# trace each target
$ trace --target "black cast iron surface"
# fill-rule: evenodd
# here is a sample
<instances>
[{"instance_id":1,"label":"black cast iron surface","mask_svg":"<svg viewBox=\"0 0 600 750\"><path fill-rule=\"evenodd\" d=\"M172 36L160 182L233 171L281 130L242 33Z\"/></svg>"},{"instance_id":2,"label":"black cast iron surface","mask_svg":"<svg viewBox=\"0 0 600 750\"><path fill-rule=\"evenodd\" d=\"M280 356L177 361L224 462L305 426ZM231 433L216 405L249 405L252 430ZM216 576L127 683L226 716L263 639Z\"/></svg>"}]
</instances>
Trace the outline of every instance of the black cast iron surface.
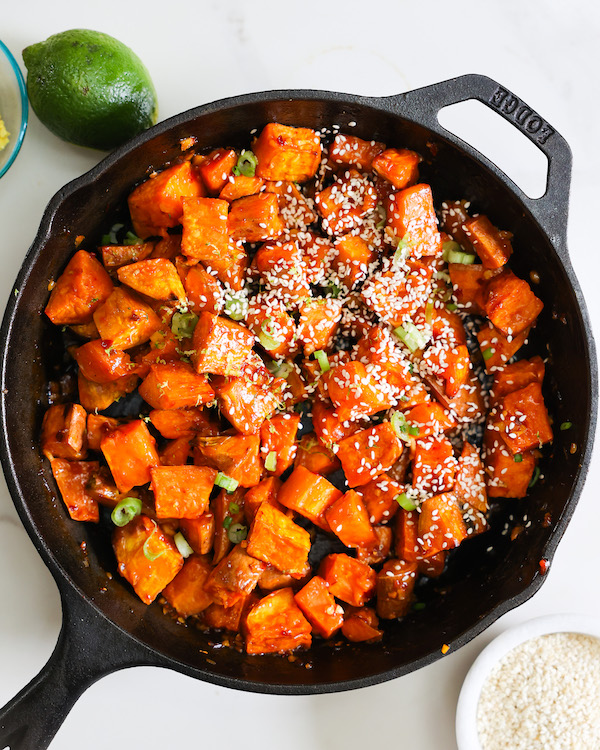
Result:
<instances>
[{"instance_id":1,"label":"black cast iron surface","mask_svg":"<svg viewBox=\"0 0 600 750\"><path fill-rule=\"evenodd\" d=\"M86 174L65 186L50 202L15 285L3 320L1 373L2 463L10 491L23 523L61 591L64 624L55 652L40 674L0 712L0 748L46 748L78 696L99 677L124 667L143 664L172 667L188 675L228 687L265 693L304 694L354 689L398 677L441 658L442 643L458 649L507 611L531 597L543 583L538 560L551 559L577 503L590 459L596 418L597 380L594 344L585 305L567 253L566 227L571 157L566 141L529 107L493 80L472 74L393 97L370 98L320 91L274 91L238 97L202 106L165 121L123 146ZM536 270L541 280L535 291L545 303L531 350L548 357L545 397L556 424L569 420L574 424L568 435L557 430L551 454L542 461L544 477L523 501L509 501L494 514L491 531L458 548L442 578L427 585L420 594L428 606L398 622L386 623L383 643L334 646L317 640L312 650L292 663L278 656L249 656L221 646L203 632L181 627L163 615L159 605L144 606L116 573L112 552L94 525L72 522L59 499L48 463L42 459L38 445L46 385L51 376L53 334L43 315L49 278L57 278L72 253L78 234L93 240L136 183L181 153L179 140L194 134L199 149L222 145L247 146L249 132L271 121L317 128L339 124L341 131L416 150L425 157L421 177L432 185L435 199L467 198L494 223L515 233L512 267L521 278ZM468 99L479 99L515 125L548 156L548 187L542 199L531 200L487 159L439 125L436 115L442 107ZM533 523L513 541L501 533L510 513L527 516ZM541 525L546 513L551 513L551 526ZM573 441L579 446L573 455L568 449Z\"/></svg>"}]
</instances>

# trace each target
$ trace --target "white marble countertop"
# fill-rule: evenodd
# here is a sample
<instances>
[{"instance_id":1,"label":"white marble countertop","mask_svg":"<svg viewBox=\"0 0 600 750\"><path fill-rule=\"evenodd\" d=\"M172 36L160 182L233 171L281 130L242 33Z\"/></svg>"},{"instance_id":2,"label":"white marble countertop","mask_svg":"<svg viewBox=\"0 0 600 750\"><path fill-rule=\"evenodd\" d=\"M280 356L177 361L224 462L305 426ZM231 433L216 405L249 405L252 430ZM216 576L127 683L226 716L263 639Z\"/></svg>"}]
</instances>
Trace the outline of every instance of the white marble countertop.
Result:
<instances>
[{"instance_id":1,"label":"white marble countertop","mask_svg":"<svg viewBox=\"0 0 600 750\"><path fill-rule=\"evenodd\" d=\"M404 2L286 3L205 0L200 3L108 0L74 4L71 0L31 0L3 5L0 36L19 60L22 48L67 28L92 28L110 33L131 46L147 64L158 90L162 119L196 105L229 95L275 88L317 88L372 95L390 95L468 72L486 73L518 94L565 136L575 154L569 232L570 252L597 331L600 324L600 295L597 288L600 254L592 224L598 213L600 158L596 135L600 112L596 90L599 65L600 9L586 0L533 2L494 0L486 3ZM530 601L506 615L467 646L417 673L374 687L341 694L290 698L242 693L203 683L167 670L146 667L123 671L97 682L79 700L51 745L58 750L121 748L163 748L177 745L213 747L240 743L248 750L354 749L395 744L427 750L454 750L454 712L460 685L472 661L493 636L508 626L544 613L573 611L600 617L600 593L596 585L600 559L598 532L600 525L600 462L598 451L576 513L560 545L544 586ZM52 652L60 628L60 604L56 587L20 523L2 479L0 482L0 706L15 694L39 671ZM22 152L0 184L0 302L3 307L48 200L61 185L92 167L102 155L60 142L32 116ZM522 186L539 185L543 175L539 159L507 146L505 124L498 117L486 118L485 139L476 114L467 109L453 118L463 133L508 170Z\"/></svg>"}]
</instances>

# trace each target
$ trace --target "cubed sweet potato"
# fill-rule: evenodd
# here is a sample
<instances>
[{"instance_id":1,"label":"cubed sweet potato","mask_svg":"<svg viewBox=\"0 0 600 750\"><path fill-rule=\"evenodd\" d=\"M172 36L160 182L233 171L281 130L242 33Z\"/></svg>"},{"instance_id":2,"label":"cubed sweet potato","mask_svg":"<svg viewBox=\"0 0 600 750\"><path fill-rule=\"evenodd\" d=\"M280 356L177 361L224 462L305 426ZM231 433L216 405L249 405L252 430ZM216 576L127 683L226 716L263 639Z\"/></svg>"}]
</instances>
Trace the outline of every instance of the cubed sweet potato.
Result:
<instances>
[{"instance_id":1,"label":"cubed sweet potato","mask_svg":"<svg viewBox=\"0 0 600 750\"><path fill-rule=\"evenodd\" d=\"M400 456L403 450L401 442L389 422L384 422L349 436L340 442L336 455L341 462L349 487L364 486L376 477L390 469Z\"/></svg>"},{"instance_id":2,"label":"cubed sweet potato","mask_svg":"<svg viewBox=\"0 0 600 750\"><path fill-rule=\"evenodd\" d=\"M311 295L307 276L302 264L302 254L296 241L285 242L269 242L261 246L255 255L254 264L264 280L267 289L288 306L299 303Z\"/></svg>"},{"instance_id":3,"label":"cubed sweet potato","mask_svg":"<svg viewBox=\"0 0 600 750\"><path fill-rule=\"evenodd\" d=\"M454 345L443 339L439 339L429 346L423 356L423 363L432 374L443 381L446 395L451 398L455 397L470 378L471 362L467 346L463 344Z\"/></svg>"},{"instance_id":4,"label":"cubed sweet potato","mask_svg":"<svg viewBox=\"0 0 600 750\"><path fill-rule=\"evenodd\" d=\"M129 264L144 260L153 254L155 246L155 242L145 242L140 244L122 245L104 245L99 248L102 256L102 261L105 268L110 272L118 269Z\"/></svg>"},{"instance_id":5,"label":"cubed sweet potato","mask_svg":"<svg viewBox=\"0 0 600 750\"><path fill-rule=\"evenodd\" d=\"M272 415L281 402L281 393L277 391L277 382L273 380L270 384L255 383L250 378L243 376L242 377L220 378L212 378L220 411L236 429L240 433L250 435L257 433L265 420Z\"/></svg>"},{"instance_id":6,"label":"cubed sweet potato","mask_svg":"<svg viewBox=\"0 0 600 750\"><path fill-rule=\"evenodd\" d=\"M546 406L543 397L540 383L535 381L520 389L509 393L503 398L498 410L498 414L491 413L490 417L493 421L494 427L500 431L507 446L513 454L523 453L534 448L541 448L543 444L552 441L553 435Z\"/></svg>"},{"instance_id":7,"label":"cubed sweet potato","mask_svg":"<svg viewBox=\"0 0 600 750\"><path fill-rule=\"evenodd\" d=\"M67 404L56 404L49 407L45 413L42 423L41 440L42 451L47 458L81 459L86 457L87 449L87 415L83 405L72 403Z\"/></svg>"},{"instance_id":8,"label":"cubed sweet potato","mask_svg":"<svg viewBox=\"0 0 600 750\"><path fill-rule=\"evenodd\" d=\"M158 258L139 261L119 268L117 273L119 280L137 292L158 300L178 299L180 303L186 303L186 293L180 278L174 265L171 261L163 258Z\"/></svg>"},{"instance_id":9,"label":"cubed sweet potato","mask_svg":"<svg viewBox=\"0 0 600 750\"><path fill-rule=\"evenodd\" d=\"M248 594L256 587L258 579L266 567L265 563L250 555L242 544L237 544L225 558L221 560L211 572L204 585L205 591L210 594L213 600L218 604L228 607L232 606L242 598L244 594Z\"/></svg>"},{"instance_id":10,"label":"cubed sweet potato","mask_svg":"<svg viewBox=\"0 0 600 750\"><path fill-rule=\"evenodd\" d=\"M163 589L163 595L167 601L180 616L185 617L197 615L206 609L213 601L211 595L204 590L204 584L211 571L211 566L206 557L195 554L186 559L182 568L172 581Z\"/></svg>"},{"instance_id":11,"label":"cubed sweet potato","mask_svg":"<svg viewBox=\"0 0 600 750\"><path fill-rule=\"evenodd\" d=\"M245 489L239 487L231 493L223 489L211 503L211 507L214 515L214 529L215 527L213 550L213 565L218 564L231 550L233 543L229 536L229 529L235 524L244 525L245 515L244 509L245 501Z\"/></svg>"},{"instance_id":12,"label":"cubed sweet potato","mask_svg":"<svg viewBox=\"0 0 600 750\"><path fill-rule=\"evenodd\" d=\"M260 505L265 502L269 503L282 512L286 509L278 502L277 497L281 486L281 482L276 476L269 476L247 491L244 498L244 512L247 523L251 524Z\"/></svg>"},{"instance_id":13,"label":"cubed sweet potato","mask_svg":"<svg viewBox=\"0 0 600 750\"><path fill-rule=\"evenodd\" d=\"M407 511L401 507L396 516L395 527L395 553L398 558L411 562L419 561L424 556L418 531L418 525L419 513L415 510Z\"/></svg>"},{"instance_id":14,"label":"cubed sweet potato","mask_svg":"<svg viewBox=\"0 0 600 750\"><path fill-rule=\"evenodd\" d=\"M128 423L121 425L101 439L101 449L107 462L120 492L127 492L134 487L145 485L151 481L151 469L159 465L159 460L155 441L143 420L134 420Z\"/></svg>"},{"instance_id":15,"label":"cubed sweet potato","mask_svg":"<svg viewBox=\"0 0 600 750\"><path fill-rule=\"evenodd\" d=\"M409 318L413 318L418 310L425 304L431 293L431 281L432 273L431 269L420 263L413 261L410 269L405 275L392 270L375 273L365 282L361 291L361 296L366 306L394 328L400 326Z\"/></svg>"},{"instance_id":16,"label":"cubed sweet potato","mask_svg":"<svg viewBox=\"0 0 600 750\"><path fill-rule=\"evenodd\" d=\"M385 150L385 144L381 142L371 141L364 140L356 136L346 135L341 133L336 135L329 151L329 158L334 165L345 165L355 167L361 170L371 170L374 158L383 151Z\"/></svg>"},{"instance_id":17,"label":"cubed sweet potato","mask_svg":"<svg viewBox=\"0 0 600 750\"><path fill-rule=\"evenodd\" d=\"M444 435L416 439L415 444L413 463L413 487L423 491L430 492L435 494L445 492L453 488L456 469L456 461L450 441Z\"/></svg>"},{"instance_id":18,"label":"cubed sweet potato","mask_svg":"<svg viewBox=\"0 0 600 750\"><path fill-rule=\"evenodd\" d=\"M306 568L309 550L311 545L309 533L269 503L262 503L257 511L249 533L247 550L249 554L279 569L296 577L302 577ZM278 499L281 501L281 491Z\"/></svg>"},{"instance_id":19,"label":"cubed sweet potato","mask_svg":"<svg viewBox=\"0 0 600 750\"><path fill-rule=\"evenodd\" d=\"M453 491L457 498L480 512L485 513L488 509L484 466L478 448L465 440L458 462Z\"/></svg>"},{"instance_id":20,"label":"cubed sweet potato","mask_svg":"<svg viewBox=\"0 0 600 750\"><path fill-rule=\"evenodd\" d=\"M196 372L228 376L239 376L243 374L243 367L251 352L255 338L251 331L239 324L227 318L214 315L205 311L200 314L198 322L195 328L192 343L194 351L191 358Z\"/></svg>"},{"instance_id":21,"label":"cubed sweet potato","mask_svg":"<svg viewBox=\"0 0 600 750\"><path fill-rule=\"evenodd\" d=\"M266 469L275 476L280 476L292 465L297 451L296 437L300 421L300 415L296 413L284 413L272 417L264 421L260 428L261 446L261 453L264 461L268 463L268 457L274 453L275 469Z\"/></svg>"},{"instance_id":22,"label":"cubed sweet potato","mask_svg":"<svg viewBox=\"0 0 600 750\"><path fill-rule=\"evenodd\" d=\"M92 450L99 451L102 437L108 433L115 429L119 424L119 420L101 415L90 413L87 417L87 424L86 426L88 447Z\"/></svg>"},{"instance_id":23,"label":"cubed sweet potato","mask_svg":"<svg viewBox=\"0 0 600 750\"><path fill-rule=\"evenodd\" d=\"M259 161L255 173L264 179L274 181L283 180L291 182L303 182L315 175L320 164L322 149L319 137L314 130L300 127L292 127L277 123L268 123L263 129L253 145L253 151Z\"/></svg>"},{"instance_id":24,"label":"cubed sweet potato","mask_svg":"<svg viewBox=\"0 0 600 750\"><path fill-rule=\"evenodd\" d=\"M208 381L206 375L195 372L190 365L183 362L168 362L164 364L155 364L150 366L150 371L139 387L139 395L154 409L181 409L191 407L198 407L213 400L215 394Z\"/></svg>"},{"instance_id":25,"label":"cubed sweet potato","mask_svg":"<svg viewBox=\"0 0 600 750\"><path fill-rule=\"evenodd\" d=\"M498 368L503 367L526 342L530 329L529 327L525 328L522 332L516 335L506 335L489 322L478 331L477 336L487 372L493 372Z\"/></svg>"},{"instance_id":26,"label":"cubed sweet potato","mask_svg":"<svg viewBox=\"0 0 600 750\"><path fill-rule=\"evenodd\" d=\"M378 629L379 623L376 613L372 608L363 607L358 608L349 607L346 613L342 627L342 633L350 642L375 642L381 640L384 631Z\"/></svg>"},{"instance_id":27,"label":"cubed sweet potato","mask_svg":"<svg viewBox=\"0 0 600 750\"><path fill-rule=\"evenodd\" d=\"M86 378L80 371L78 374L78 386L79 400L86 411L91 412L95 412L105 410L113 403L125 395L134 391L137 385L139 379L136 374L124 376L108 383L100 384Z\"/></svg>"},{"instance_id":28,"label":"cubed sweet potato","mask_svg":"<svg viewBox=\"0 0 600 750\"><path fill-rule=\"evenodd\" d=\"M342 421L333 407L322 400L314 400L312 408L312 416L313 428L316 434L325 446L335 443L359 430L360 426L354 422Z\"/></svg>"},{"instance_id":29,"label":"cubed sweet potato","mask_svg":"<svg viewBox=\"0 0 600 750\"><path fill-rule=\"evenodd\" d=\"M357 607L363 606L373 595L376 587L377 575L373 569L367 564L349 556L344 553L327 555L321 562L318 573L328 584L330 592L336 597L347 603Z\"/></svg>"},{"instance_id":30,"label":"cubed sweet potato","mask_svg":"<svg viewBox=\"0 0 600 750\"><path fill-rule=\"evenodd\" d=\"M298 443L296 457L294 463L295 467L303 467L313 473L325 476L335 471L342 466L331 449L317 438L314 433L307 433L302 436Z\"/></svg>"},{"instance_id":31,"label":"cubed sweet potato","mask_svg":"<svg viewBox=\"0 0 600 750\"><path fill-rule=\"evenodd\" d=\"M512 253L512 246L510 240L505 233L500 232L484 214L476 217L467 218L463 226L464 230L473 248L479 257L484 267L493 269L502 267L507 263Z\"/></svg>"},{"instance_id":32,"label":"cubed sweet potato","mask_svg":"<svg viewBox=\"0 0 600 750\"><path fill-rule=\"evenodd\" d=\"M239 198L258 193L263 189L265 182L262 178L255 176L248 176L240 174L241 175L230 175L219 194L219 199L228 201L230 203Z\"/></svg>"},{"instance_id":33,"label":"cubed sweet potato","mask_svg":"<svg viewBox=\"0 0 600 750\"><path fill-rule=\"evenodd\" d=\"M311 624L314 631L324 638L330 638L341 626L343 622L344 610L335 600L329 589L328 584L319 576L313 576L309 582L295 595L295 601Z\"/></svg>"},{"instance_id":34,"label":"cubed sweet potato","mask_svg":"<svg viewBox=\"0 0 600 750\"><path fill-rule=\"evenodd\" d=\"M545 366L543 360L538 356L534 356L529 360L525 359L515 362L495 371L491 394L491 402L494 406L501 401L504 397L510 393L521 389L533 382L537 382L541 385L543 382L545 371Z\"/></svg>"},{"instance_id":35,"label":"cubed sweet potato","mask_svg":"<svg viewBox=\"0 0 600 750\"><path fill-rule=\"evenodd\" d=\"M217 435L219 431L219 427L211 412L200 408L179 409L153 410L149 415L151 422L164 438L170 439L189 438L196 434L208 436Z\"/></svg>"},{"instance_id":36,"label":"cubed sweet potato","mask_svg":"<svg viewBox=\"0 0 600 750\"><path fill-rule=\"evenodd\" d=\"M357 548L357 559L372 566L381 564L389 557L392 546L393 533L391 527L381 525L372 527L377 541L370 546Z\"/></svg>"},{"instance_id":37,"label":"cubed sweet potato","mask_svg":"<svg viewBox=\"0 0 600 750\"><path fill-rule=\"evenodd\" d=\"M191 453L191 442L190 438L184 437L168 440L159 451L159 456L160 464L164 466L183 466L187 463Z\"/></svg>"},{"instance_id":38,"label":"cubed sweet potato","mask_svg":"<svg viewBox=\"0 0 600 750\"><path fill-rule=\"evenodd\" d=\"M374 210L377 203L377 193L373 184L369 179L354 169L350 169L330 186L315 195L315 204L322 219L322 227L329 234L340 235L355 229L361 225L366 214Z\"/></svg>"},{"instance_id":39,"label":"cubed sweet potato","mask_svg":"<svg viewBox=\"0 0 600 750\"><path fill-rule=\"evenodd\" d=\"M77 521L86 521L99 522L99 512L98 501L89 488L89 483L99 470L99 465L97 461L70 461L60 458L53 458L51 462L52 472L63 500L71 518Z\"/></svg>"},{"instance_id":40,"label":"cubed sweet potato","mask_svg":"<svg viewBox=\"0 0 600 750\"><path fill-rule=\"evenodd\" d=\"M201 613L201 617L203 622L207 627L237 633L241 631L243 619L251 607L259 600L253 591L250 595L245 595L231 607L227 607L214 603Z\"/></svg>"},{"instance_id":41,"label":"cubed sweet potato","mask_svg":"<svg viewBox=\"0 0 600 750\"><path fill-rule=\"evenodd\" d=\"M399 507L395 497L403 491L403 486L384 472L367 484L362 486L360 491L364 501L371 524L387 523L397 512Z\"/></svg>"},{"instance_id":42,"label":"cubed sweet potato","mask_svg":"<svg viewBox=\"0 0 600 750\"><path fill-rule=\"evenodd\" d=\"M117 349L127 349L145 342L161 327L161 321L152 308L133 293L129 291L124 287L117 287L101 306L94 311L93 318L102 339L108 343L110 347Z\"/></svg>"},{"instance_id":43,"label":"cubed sweet potato","mask_svg":"<svg viewBox=\"0 0 600 750\"><path fill-rule=\"evenodd\" d=\"M335 254L331 261L331 268L335 274L336 282L347 290L351 290L354 286L367 277L370 266L376 258L376 254L365 240L359 236L350 234L345 234L334 241Z\"/></svg>"},{"instance_id":44,"label":"cubed sweet potato","mask_svg":"<svg viewBox=\"0 0 600 750\"><path fill-rule=\"evenodd\" d=\"M284 224L279 212L278 200L276 194L263 192L239 198L231 203L228 220L228 229L230 237L234 240L245 242L260 242L275 239L281 235L284 228Z\"/></svg>"},{"instance_id":45,"label":"cubed sweet potato","mask_svg":"<svg viewBox=\"0 0 600 750\"><path fill-rule=\"evenodd\" d=\"M202 261L208 265L218 264L229 255L229 243L228 222L229 204L223 200L211 198L198 197L183 200L183 213L181 221L183 227L181 247L182 252L189 258Z\"/></svg>"},{"instance_id":46,"label":"cubed sweet potato","mask_svg":"<svg viewBox=\"0 0 600 750\"><path fill-rule=\"evenodd\" d=\"M296 603L292 589L288 587L274 591L261 599L249 610L243 623L243 630L245 637L247 654L283 653L300 648L308 648L311 644L311 626Z\"/></svg>"},{"instance_id":47,"label":"cubed sweet potato","mask_svg":"<svg viewBox=\"0 0 600 750\"><path fill-rule=\"evenodd\" d=\"M199 263L189 268L183 280L184 287L190 306L191 310L197 314L204 310L219 316L223 308L223 294L222 289L217 278L207 271L201 263Z\"/></svg>"},{"instance_id":48,"label":"cubed sweet potato","mask_svg":"<svg viewBox=\"0 0 600 750\"><path fill-rule=\"evenodd\" d=\"M207 155L206 159L196 168L201 175L202 181L210 195L218 195L219 193L227 183L238 160L238 156L235 150L223 148L217 148Z\"/></svg>"},{"instance_id":49,"label":"cubed sweet potato","mask_svg":"<svg viewBox=\"0 0 600 750\"><path fill-rule=\"evenodd\" d=\"M74 325L90 323L96 309L102 305L110 296L113 291L113 284L108 274L94 255L83 250L78 250L71 259L53 287L44 312L55 325Z\"/></svg>"},{"instance_id":50,"label":"cubed sweet potato","mask_svg":"<svg viewBox=\"0 0 600 750\"><path fill-rule=\"evenodd\" d=\"M497 497L520 498L525 497L536 466L536 459L533 450L513 455L507 447L499 432L488 428L485 433L484 450L487 490L489 497Z\"/></svg>"},{"instance_id":51,"label":"cubed sweet potato","mask_svg":"<svg viewBox=\"0 0 600 750\"><path fill-rule=\"evenodd\" d=\"M397 189L403 189L417 182L419 175L418 165L421 161L421 157L416 152L405 149L401 149L392 148L384 151L375 156L372 162L372 167L376 173L391 183Z\"/></svg>"},{"instance_id":52,"label":"cubed sweet potato","mask_svg":"<svg viewBox=\"0 0 600 750\"><path fill-rule=\"evenodd\" d=\"M324 530L328 531L329 527L325 518L325 511L344 494L322 476L311 471L299 464L281 487L278 496L278 501L284 506L297 512Z\"/></svg>"},{"instance_id":53,"label":"cubed sweet potato","mask_svg":"<svg viewBox=\"0 0 600 750\"><path fill-rule=\"evenodd\" d=\"M209 554L212 549L215 535L215 515L210 511L197 518L189 519L182 519L180 522L180 529L188 543L197 554L202 555Z\"/></svg>"},{"instance_id":54,"label":"cubed sweet potato","mask_svg":"<svg viewBox=\"0 0 600 750\"><path fill-rule=\"evenodd\" d=\"M353 490L349 490L341 497L332 503L325 511L325 518L331 531L336 534L345 546L353 548L360 547L373 547L377 542L377 538L373 530L365 503L360 495Z\"/></svg>"},{"instance_id":55,"label":"cubed sweet potato","mask_svg":"<svg viewBox=\"0 0 600 750\"><path fill-rule=\"evenodd\" d=\"M342 421L351 420L370 415L386 409L395 404L396 400L396 393L361 362L352 360L331 368L324 377L329 397L335 406L339 417Z\"/></svg>"},{"instance_id":56,"label":"cubed sweet potato","mask_svg":"<svg viewBox=\"0 0 600 750\"><path fill-rule=\"evenodd\" d=\"M426 184L419 184L406 188L390 196L387 208L387 223L397 237L408 243L411 256L415 258L440 255L442 251L442 243L440 235L430 186Z\"/></svg>"},{"instance_id":57,"label":"cubed sweet potato","mask_svg":"<svg viewBox=\"0 0 600 750\"><path fill-rule=\"evenodd\" d=\"M508 336L516 336L535 323L543 308L543 303L535 295L527 282L517 277L510 270L506 269L501 273L495 276L487 283L484 295L484 310L491 323L503 333Z\"/></svg>"},{"instance_id":58,"label":"cubed sweet potato","mask_svg":"<svg viewBox=\"0 0 600 750\"><path fill-rule=\"evenodd\" d=\"M436 401L431 401L415 406L405 413L406 420L412 426L418 428L419 432L417 437L424 437L452 431L458 426L456 419Z\"/></svg>"},{"instance_id":59,"label":"cubed sweet potato","mask_svg":"<svg viewBox=\"0 0 600 750\"><path fill-rule=\"evenodd\" d=\"M257 294L249 303L245 319L246 326L253 332L261 346L268 352L271 357L277 359L291 355L295 348L296 332L296 324L292 316L287 312L285 302L277 297L267 294Z\"/></svg>"},{"instance_id":60,"label":"cubed sweet potato","mask_svg":"<svg viewBox=\"0 0 600 750\"><path fill-rule=\"evenodd\" d=\"M330 349L342 314L342 301L331 298L306 299L299 307L300 315L297 331L297 338L302 343L305 356L309 356L316 351Z\"/></svg>"},{"instance_id":61,"label":"cubed sweet potato","mask_svg":"<svg viewBox=\"0 0 600 750\"><path fill-rule=\"evenodd\" d=\"M95 339L86 343L73 351L73 357L77 363L82 374L88 379L101 384L108 383L135 372L136 367L127 353L112 347L109 342L101 339Z\"/></svg>"},{"instance_id":62,"label":"cubed sweet potato","mask_svg":"<svg viewBox=\"0 0 600 750\"><path fill-rule=\"evenodd\" d=\"M464 520L455 495L447 492L429 497L422 503L418 523L418 537L422 542L423 557L428 557L453 548L459 545L467 535Z\"/></svg>"},{"instance_id":63,"label":"cubed sweet potato","mask_svg":"<svg viewBox=\"0 0 600 750\"><path fill-rule=\"evenodd\" d=\"M191 519L201 517L209 508L209 497L212 490L217 473L215 469L205 466L157 466L151 468L151 488L154 494L157 518L186 518Z\"/></svg>"},{"instance_id":64,"label":"cubed sweet potato","mask_svg":"<svg viewBox=\"0 0 600 750\"><path fill-rule=\"evenodd\" d=\"M383 619L392 619L404 617L410 609L412 603L417 574L417 563L398 559L387 561L377 576L377 615Z\"/></svg>"},{"instance_id":65,"label":"cubed sweet potato","mask_svg":"<svg viewBox=\"0 0 600 750\"><path fill-rule=\"evenodd\" d=\"M224 435L213 437L196 437L196 450L204 463L211 465L238 482L243 487L252 487L259 483L261 477L262 465L259 458L260 439L258 435ZM199 462L195 457L195 464Z\"/></svg>"}]
</instances>

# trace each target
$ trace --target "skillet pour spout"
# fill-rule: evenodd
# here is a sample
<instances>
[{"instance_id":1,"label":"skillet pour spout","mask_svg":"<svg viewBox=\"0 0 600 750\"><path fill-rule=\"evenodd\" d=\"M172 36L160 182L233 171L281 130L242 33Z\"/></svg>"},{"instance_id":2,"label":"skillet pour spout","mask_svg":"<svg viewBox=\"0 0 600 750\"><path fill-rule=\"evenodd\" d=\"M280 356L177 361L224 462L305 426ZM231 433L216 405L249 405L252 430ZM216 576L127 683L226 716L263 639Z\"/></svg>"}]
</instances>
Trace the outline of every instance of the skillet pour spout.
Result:
<instances>
[{"instance_id":1,"label":"skillet pour spout","mask_svg":"<svg viewBox=\"0 0 600 750\"><path fill-rule=\"evenodd\" d=\"M577 504L590 460L597 411L597 369L594 343L585 304L568 256L565 233L572 154L563 138L537 113L504 87L484 76L468 75L395 96L372 98L323 91L274 91L235 97L192 109L153 127L107 157L91 171L62 188L51 201L17 279L2 323L1 459L10 492L23 523L60 589L63 607L63 626L55 652L37 677L0 711L0 746L20 750L46 748L79 695L100 676L133 665L164 666L219 685L256 692L298 695L347 690L371 685L405 675L440 658L443 643L455 650L475 637L502 615L531 597L543 583L538 561L551 559ZM245 146L250 131L272 121L318 129L338 124L340 131L414 150L423 155L422 176L432 186L435 200L466 198L493 222L515 233L512 267L521 278L537 273L536 295L545 303L530 350L547 358L546 402L555 422L572 421L568 435L558 430L550 453L542 461L544 477L517 506L505 504L492 513L491 530L456 549L442 578L429 582L422 594L428 605L400 621L386 622L382 643L335 645L321 640L294 661L274 656L251 656L223 646L211 635L166 619L158 605L145 606L118 575L111 551L96 527L72 522L61 502L49 467L39 449L43 394L62 349L42 314L47 300L47 279L59 277L81 234L94 243L105 219L118 210L135 184L181 154L181 140L195 135L199 151L220 145ZM489 160L439 125L438 112L445 106L469 99L479 100L509 122L541 149L548 159L547 193L532 201ZM514 541L502 533L510 512L526 514L532 522ZM541 523L550 513L551 525Z\"/></svg>"}]
</instances>

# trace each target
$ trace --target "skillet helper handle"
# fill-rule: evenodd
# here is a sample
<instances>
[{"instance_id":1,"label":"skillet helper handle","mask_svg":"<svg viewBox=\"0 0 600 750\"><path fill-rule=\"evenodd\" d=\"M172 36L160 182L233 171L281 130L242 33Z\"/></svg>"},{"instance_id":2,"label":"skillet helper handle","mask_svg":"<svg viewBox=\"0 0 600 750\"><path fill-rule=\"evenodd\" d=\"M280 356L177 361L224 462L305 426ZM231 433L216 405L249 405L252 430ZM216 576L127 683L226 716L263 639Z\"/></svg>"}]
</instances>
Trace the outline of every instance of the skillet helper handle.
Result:
<instances>
[{"instance_id":1,"label":"skillet helper handle","mask_svg":"<svg viewBox=\"0 0 600 750\"><path fill-rule=\"evenodd\" d=\"M49 745L75 703L85 690L101 677L125 667L156 663L156 659L149 660L145 649L125 635L98 613L73 590L67 591L62 590L63 622L57 644L50 658L40 672L7 705L0 709L0 749L21 750L45 750Z\"/></svg>"},{"instance_id":2,"label":"skillet helper handle","mask_svg":"<svg viewBox=\"0 0 600 750\"><path fill-rule=\"evenodd\" d=\"M546 191L539 199L531 199L515 186L519 196L550 237L557 249L566 249L566 229L572 162L571 150L564 138L540 115L512 92L489 77L477 74L468 74L419 89L392 98L416 108L422 119L426 120L432 129L462 146L462 141L442 127L438 120L438 112L447 106L472 99L476 99L501 116L515 127L546 155L548 162L548 173Z\"/></svg>"}]
</instances>

